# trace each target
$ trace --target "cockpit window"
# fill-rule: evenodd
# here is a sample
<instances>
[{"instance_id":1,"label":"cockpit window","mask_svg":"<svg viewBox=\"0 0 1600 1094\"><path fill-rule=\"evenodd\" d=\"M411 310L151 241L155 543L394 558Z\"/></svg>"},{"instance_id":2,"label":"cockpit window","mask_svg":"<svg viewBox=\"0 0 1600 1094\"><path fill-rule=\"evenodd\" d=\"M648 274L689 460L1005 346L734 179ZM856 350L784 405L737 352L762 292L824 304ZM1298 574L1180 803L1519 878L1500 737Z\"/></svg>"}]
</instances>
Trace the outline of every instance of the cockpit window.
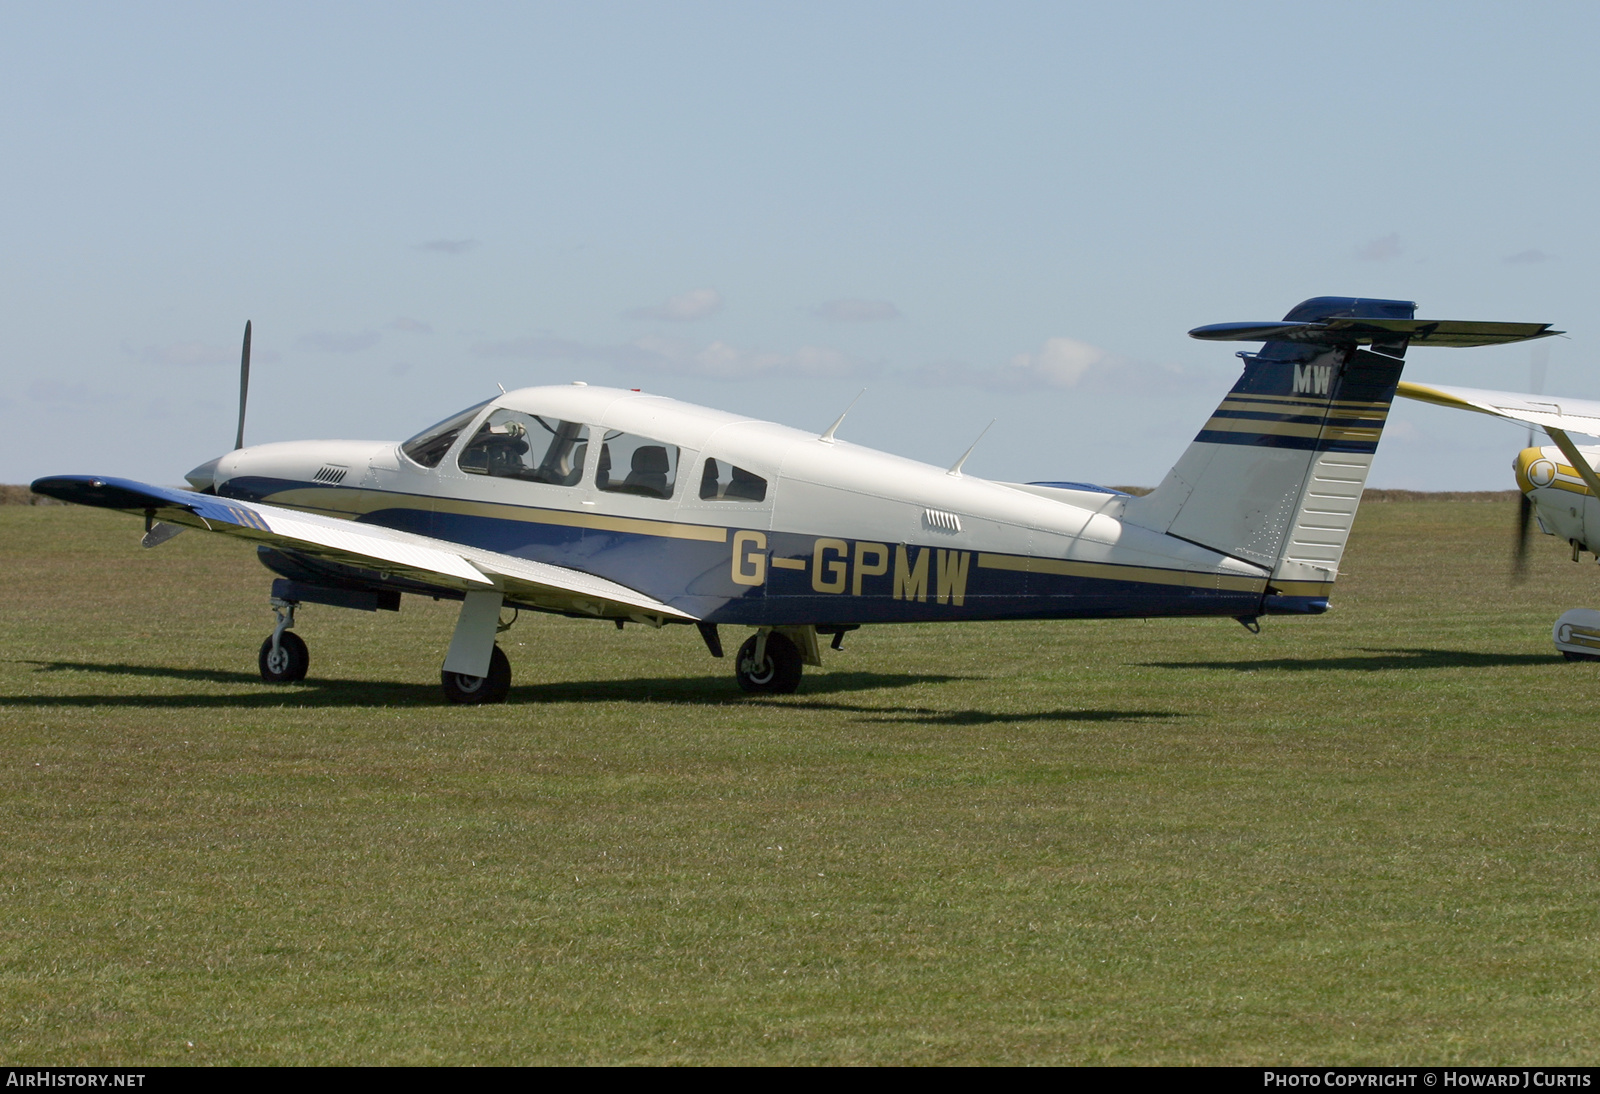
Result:
<instances>
[{"instance_id":1,"label":"cockpit window","mask_svg":"<svg viewBox=\"0 0 1600 1094\"><path fill-rule=\"evenodd\" d=\"M574 486L581 480L589 436L587 425L502 408L493 412L464 448L457 464L465 472L561 486Z\"/></svg>"},{"instance_id":2,"label":"cockpit window","mask_svg":"<svg viewBox=\"0 0 1600 1094\"><path fill-rule=\"evenodd\" d=\"M723 460L707 458L702 471L699 497L704 500L749 501L760 502L765 500L767 485L765 478Z\"/></svg>"},{"instance_id":3,"label":"cockpit window","mask_svg":"<svg viewBox=\"0 0 1600 1094\"><path fill-rule=\"evenodd\" d=\"M680 448L653 439L609 430L604 437L596 475L596 485L600 490L669 499L673 495Z\"/></svg>"},{"instance_id":4,"label":"cockpit window","mask_svg":"<svg viewBox=\"0 0 1600 1094\"><path fill-rule=\"evenodd\" d=\"M412 460L423 467L436 468L460 433L491 400L485 400L428 428L402 444L401 449Z\"/></svg>"}]
</instances>

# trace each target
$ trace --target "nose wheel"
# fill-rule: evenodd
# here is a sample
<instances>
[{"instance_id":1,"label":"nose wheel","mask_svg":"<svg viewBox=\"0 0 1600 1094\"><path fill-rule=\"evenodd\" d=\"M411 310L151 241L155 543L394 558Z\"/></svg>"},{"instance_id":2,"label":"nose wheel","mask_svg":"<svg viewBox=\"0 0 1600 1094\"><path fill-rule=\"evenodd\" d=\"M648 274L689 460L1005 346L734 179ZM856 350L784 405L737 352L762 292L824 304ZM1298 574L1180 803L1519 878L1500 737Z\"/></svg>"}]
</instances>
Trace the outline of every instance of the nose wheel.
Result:
<instances>
[{"instance_id":1,"label":"nose wheel","mask_svg":"<svg viewBox=\"0 0 1600 1094\"><path fill-rule=\"evenodd\" d=\"M511 681L511 670L508 659L500 647L494 646L492 651L487 675L482 677L442 670L441 680L445 696L451 703L466 704L484 704L505 702Z\"/></svg>"},{"instance_id":2,"label":"nose wheel","mask_svg":"<svg viewBox=\"0 0 1600 1094\"><path fill-rule=\"evenodd\" d=\"M267 683L289 683L301 681L306 677L309 665L309 653L306 643L290 629L294 622L294 604L290 602L273 601L278 620L274 633L264 641L259 652L258 663L261 678Z\"/></svg>"}]
</instances>

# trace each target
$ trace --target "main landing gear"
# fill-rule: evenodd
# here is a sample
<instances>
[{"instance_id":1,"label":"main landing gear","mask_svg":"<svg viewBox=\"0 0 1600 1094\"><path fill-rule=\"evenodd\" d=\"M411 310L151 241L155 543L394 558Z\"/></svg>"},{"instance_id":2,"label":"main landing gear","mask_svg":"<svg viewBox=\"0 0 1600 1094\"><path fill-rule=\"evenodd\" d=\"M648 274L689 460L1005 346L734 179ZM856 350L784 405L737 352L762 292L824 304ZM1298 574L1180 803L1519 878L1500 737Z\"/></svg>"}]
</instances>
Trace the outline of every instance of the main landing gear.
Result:
<instances>
[{"instance_id":1,"label":"main landing gear","mask_svg":"<svg viewBox=\"0 0 1600 1094\"><path fill-rule=\"evenodd\" d=\"M451 703L466 704L484 704L504 702L508 695L511 679L511 667L505 654L497 644L492 650L487 676L472 676L447 670L441 670L441 680L445 696Z\"/></svg>"},{"instance_id":2,"label":"main landing gear","mask_svg":"<svg viewBox=\"0 0 1600 1094\"><path fill-rule=\"evenodd\" d=\"M844 634L858 628L857 623L797 626L763 627L742 644L735 659L735 672L738 685L746 693L760 695L790 694L797 690L805 665L822 666L820 636L832 636L831 649L841 650ZM700 631L709 651L715 658L724 656L715 624L700 623Z\"/></svg>"},{"instance_id":3,"label":"main landing gear","mask_svg":"<svg viewBox=\"0 0 1600 1094\"><path fill-rule=\"evenodd\" d=\"M735 664L736 678L740 689L751 694L790 694L797 689L802 676L803 664L801 652L790 639L780 633L763 631L749 638L739 649Z\"/></svg>"}]
</instances>

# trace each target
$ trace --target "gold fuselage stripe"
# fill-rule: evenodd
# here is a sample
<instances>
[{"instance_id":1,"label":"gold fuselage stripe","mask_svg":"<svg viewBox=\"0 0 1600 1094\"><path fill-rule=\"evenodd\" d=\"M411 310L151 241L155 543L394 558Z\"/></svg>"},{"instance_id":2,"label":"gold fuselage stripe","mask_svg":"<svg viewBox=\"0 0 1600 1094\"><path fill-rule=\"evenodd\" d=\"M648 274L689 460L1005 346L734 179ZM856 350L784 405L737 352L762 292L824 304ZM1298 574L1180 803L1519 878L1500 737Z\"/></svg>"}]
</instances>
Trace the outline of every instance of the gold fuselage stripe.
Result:
<instances>
[{"instance_id":1,"label":"gold fuselage stripe","mask_svg":"<svg viewBox=\"0 0 1600 1094\"><path fill-rule=\"evenodd\" d=\"M1203 572L1171 570L1157 568L986 553L979 553L977 563L980 568L1006 571L1095 578L1232 591L1263 592L1268 579Z\"/></svg>"},{"instance_id":2,"label":"gold fuselage stripe","mask_svg":"<svg viewBox=\"0 0 1600 1094\"><path fill-rule=\"evenodd\" d=\"M366 490L354 491L348 488L302 488L281 492L264 499L268 503L309 510L335 516L352 517L402 505L409 508L458 515L491 517L497 519L719 543L727 542L728 530L723 527L585 513L501 503ZM347 503L338 508L331 508L326 502L335 499Z\"/></svg>"}]
</instances>

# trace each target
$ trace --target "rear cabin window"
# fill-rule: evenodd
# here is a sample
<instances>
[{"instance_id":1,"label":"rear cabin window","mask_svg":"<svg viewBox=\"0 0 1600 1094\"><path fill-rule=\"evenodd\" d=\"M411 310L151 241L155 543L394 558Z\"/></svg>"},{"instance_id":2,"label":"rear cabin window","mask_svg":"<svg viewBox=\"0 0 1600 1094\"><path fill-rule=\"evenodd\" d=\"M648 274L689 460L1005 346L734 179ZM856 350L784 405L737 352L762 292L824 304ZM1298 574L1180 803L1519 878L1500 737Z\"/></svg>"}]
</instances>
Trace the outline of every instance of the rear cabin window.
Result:
<instances>
[{"instance_id":1,"label":"rear cabin window","mask_svg":"<svg viewBox=\"0 0 1600 1094\"><path fill-rule=\"evenodd\" d=\"M667 499L671 497L674 491L680 448L654 439L610 430L604 436L597 469L595 485L599 490Z\"/></svg>"},{"instance_id":2,"label":"rear cabin window","mask_svg":"<svg viewBox=\"0 0 1600 1094\"><path fill-rule=\"evenodd\" d=\"M708 457L704 464L701 477L699 496L704 500L761 502L766 499L767 483L764 478L723 460Z\"/></svg>"},{"instance_id":3,"label":"rear cabin window","mask_svg":"<svg viewBox=\"0 0 1600 1094\"><path fill-rule=\"evenodd\" d=\"M494 411L463 449L457 461L461 470L470 473L562 486L574 486L581 480L589 436L587 425L506 409Z\"/></svg>"},{"instance_id":4,"label":"rear cabin window","mask_svg":"<svg viewBox=\"0 0 1600 1094\"><path fill-rule=\"evenodd\" d=\"M430 427L403 443L401 447L406 456L421 466L428 468L436 468L460 434L490 400L485 400Z\"/></svg>"}]
</instances>

